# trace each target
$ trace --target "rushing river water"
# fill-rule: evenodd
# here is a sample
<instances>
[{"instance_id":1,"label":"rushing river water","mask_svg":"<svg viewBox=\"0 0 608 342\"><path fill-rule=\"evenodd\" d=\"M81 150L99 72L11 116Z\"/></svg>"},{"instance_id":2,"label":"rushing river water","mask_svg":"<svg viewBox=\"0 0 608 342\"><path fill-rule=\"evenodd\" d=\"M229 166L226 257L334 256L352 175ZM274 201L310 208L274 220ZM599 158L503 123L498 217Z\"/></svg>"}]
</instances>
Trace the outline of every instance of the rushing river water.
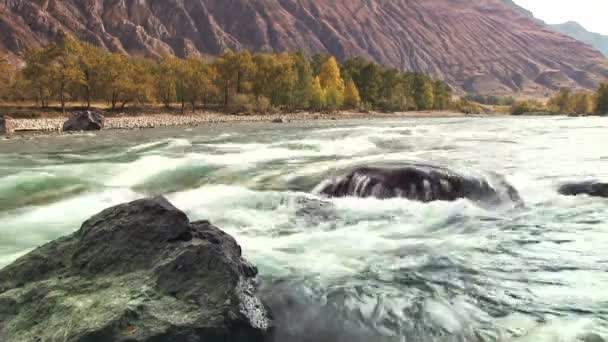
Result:
<instances>
[{"instance_id":1,"label":"rushing river water","mask_svg":"<svg viewBox=\"0 0 608 342\"><path fill-rule=\"evenodd\" d=\"M35 246L77 230L84 219L109 206L148 195L163 194L193 219L208 219L237 238L247 258L258 264L262 280L261 294L274 310L279 325L277 342L470 341L575 341L598 342L608 338L608 200L586 197L562 197L555 191L560 182L590 178L608 179L608 122L604 119L550 118L528 118L458 119L413 119L329 122L281 125L259 124L105 132L93 134L24 138L0 141L0 268ZM351 198L333 199L322 205L311 191L323 178L347 167L384 163L421 162L447 166L464 174L498 172L519 190L526 207L482 208L466 200L424 204L400 199L384 200Z\"/></svg>"}]
</instances>

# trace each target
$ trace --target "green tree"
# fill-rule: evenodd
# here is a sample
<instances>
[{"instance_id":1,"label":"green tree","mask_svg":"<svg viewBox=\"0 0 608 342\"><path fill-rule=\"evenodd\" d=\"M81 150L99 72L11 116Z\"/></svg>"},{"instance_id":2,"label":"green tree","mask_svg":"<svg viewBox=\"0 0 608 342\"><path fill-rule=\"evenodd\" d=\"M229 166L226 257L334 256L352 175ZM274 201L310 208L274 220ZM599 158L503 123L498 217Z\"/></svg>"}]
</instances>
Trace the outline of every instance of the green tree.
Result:
<instances>
[{"instance_id":1,"label":"green tree","mask_svg":"<svg viewBox=\"0 0 608 342\"><path fill-rule=\"evenodd\" d=\"M380 100L381 95L380 94L382 83L381 67L375 63L368 63L361 71L360 76L360 80L357 84L361 94L362 101L369 104L376 105Z\"/></svg>"},{"instance_id":2,"label":"green tree","mask_svg":"<svg viewBox=\"0 0 608 342\"><path fill-rule=\"evenodd\" d=\"M52 83L51 64L52 58L49 49L35 49L28 51L25 55L25 67L22 71L25 81L24 88L29 88L33 98L43 109L48 107L50 98L52 93Z\"/></svg>"},{"instance_id":3,"label":"green tree","mask_svg":"<svg viewBox=\"0 0 608 342\"><path fill-rule=\"evenodd\" d=\"M434 109L439 110L444 110L449 109L452 95L451 94L451 89L443 82L438 80L433 83Z\"/></svg>"},{"instance_id":4,"label":"green tree","mask_svg":"<svg viewBox=\"0 0 608 342\"><path fill-rule=\"evenodd\" d=\"M360 106L361 100L359 92L353 80L351 80L346 83L344 99L344 107L348 109L358 109Z\"/></svg>"},{"instance_id":5,"label":"green tree","mask_svg":"<svg viewBox=\"0 0 608 342\"><path fill-rule=\"evenodd\" d=\"M414 84L415 100L416 106L418 110L428 110L433 108L434 102L434 91L432 81L427 77L418 73L414 78Z\"/></svg>"},{"instance_id":6,"label":"green tree","mask_svg":"<svg viewBox=\"0 0 608 342\"><path fill-rule=\"evenodd\" d=\"M254 58L256 68L256 72L253 78L253 91L256 98L262 96L270 99L272 104L278 106L287 105L291 103L291 98L293 90L296 85L297 77L296 71L294 67L294 61L289 54L285 53L279 54L256 54Z\"/></svg>"},{"instance_id":7,"label":"green tree","mask_svg":"<svg viewBox=\"0 0 608 342\"><path fill-rule=\"evenodd\" d=\"M292 106L299 109L307 109L310 105L311 99L313 95L313 82L314 80L312 67L309 61L301 51L292 56L294 64L296 79L292 97Z\"/></svg>"},{"instance_id":8,"label":"green tree","mask_svg":"<svg viewBox=\"0 0 608 342\"><path fill-rule=\"evenodd\" d=\"M602 83L598 88L596 92L595 99L595 113L599 115L604 115L608 114L608 83Z\"/></svg>"}]
</instances>

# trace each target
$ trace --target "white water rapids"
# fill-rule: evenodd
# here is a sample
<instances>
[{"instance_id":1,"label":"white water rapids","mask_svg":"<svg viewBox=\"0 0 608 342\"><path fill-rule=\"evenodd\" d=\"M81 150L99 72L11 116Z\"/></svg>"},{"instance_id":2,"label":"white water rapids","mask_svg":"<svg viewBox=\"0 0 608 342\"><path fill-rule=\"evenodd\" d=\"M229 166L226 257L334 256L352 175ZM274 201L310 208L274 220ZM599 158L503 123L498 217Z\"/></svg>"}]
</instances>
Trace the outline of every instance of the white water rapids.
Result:
<instances>
[{"instance_id":1,"label":"white water rapids","mask_svg":"<svg viewBox=\"0 0 608 342\"><path fill-rule=\"evenodd\" d=\"M246 257L258 265L262 281L261 295L275 311L281 342L329 341L573 341L600 342L608 339L608 200L588 197L562 197L555 190L560 183L572 180L598 179L608 181L608 121L602 118L478 118L371 120L278 125L264 124L225 125L191 128L172 128L137 131L110 131L94 134L20 138L0 141L0 268L36 246L76 230L85 219L107 207L148 195L163 194L193 220L207 219L238 239ZM526 204L524 208L481 208L468 201L421 203L401 199L383 200L354 198L324 199L310 192L322 180L351 166L420 161L445 166L467 175L501 174L518 190Z\"/></svg>"}]
</instances>

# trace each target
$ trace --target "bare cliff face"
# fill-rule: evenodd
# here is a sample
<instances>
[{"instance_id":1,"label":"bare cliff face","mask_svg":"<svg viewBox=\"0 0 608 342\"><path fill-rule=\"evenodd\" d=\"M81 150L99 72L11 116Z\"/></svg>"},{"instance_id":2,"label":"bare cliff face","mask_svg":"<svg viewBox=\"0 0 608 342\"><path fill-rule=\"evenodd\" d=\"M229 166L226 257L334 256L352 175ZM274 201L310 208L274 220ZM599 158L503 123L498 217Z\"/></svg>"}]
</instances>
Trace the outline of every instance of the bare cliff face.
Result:
<instances>
[{"instance_id":1,"label":"bare cliff face","mask_svg":"<svg viewBox=\"0 0 608 342\"><path fill-rule=\"evenodd\" d=\"M153 57L168 53L184 56L193 54L216 55L227 49L249 49L263 51L300 49L310 53L327 51L342 59L352 56L360 56L405 70L421 71L445 80L458 89L480 93L508 93L517 92L540 94L565 86L589 88L608 78L608 61L596 50L571 38L545 28L539 23L500 0L0 0L0 48L20 53L31 47L43 45L55 39L65 31L85 40L112 50Z\"/></svg>"}]
</instances>

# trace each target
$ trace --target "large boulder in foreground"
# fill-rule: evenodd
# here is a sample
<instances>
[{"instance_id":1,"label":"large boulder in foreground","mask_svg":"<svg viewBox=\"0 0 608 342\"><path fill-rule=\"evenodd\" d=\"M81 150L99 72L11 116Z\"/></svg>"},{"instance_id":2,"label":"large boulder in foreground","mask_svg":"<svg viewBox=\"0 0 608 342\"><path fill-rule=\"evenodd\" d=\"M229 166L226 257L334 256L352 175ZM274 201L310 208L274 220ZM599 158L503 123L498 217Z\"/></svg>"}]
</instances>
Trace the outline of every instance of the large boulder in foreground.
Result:
<instances>
[{"instance_id":1,"label":"large boulder in foreground","mask_svg":"<svg viewBox=\"0 0 608 342\"><path fill-rule=\"evenodd\" d=\"M87 342L92 341L158 341L187 342L194 341L251 342L264 341L271 323L267 309L254 294L257 269L242 258L240 247L232 237L205 221L190 223L186 215L161 197L145 199L107 209L86 221L76 233L49 243L33 251L0 271L0 341L22 342L45 341Z\"/></svg>"},{"instance_id":2,"label":"large boulder in foreground","mask_svg":"<svg viewBox=\"0 0 608 342\"><path fill-rule=\"evenodd\" d=\"M102 130L105 124L105 120L104 116L100 113L95 111L79 111L73 113L71 117L64 123L63 127L63 131L69 132L72 131L93 131Z\"/></svg>"},{"instance_id":3,"label":"large boulder in foreground","mask_svg":"<svg viewBox=\"0 0 608 342\"><path fill-rule=\"evenodd\" d=\"M561 195L569 196L588 195L594 197L599 197L608 198L608 183L603 183L595 181L589 181L585 182L579 182L563 184L558 190Z\"/></svg>"},{"instance_id":4,"label":"large boulder in foreground","mask_svg":"<svg viewBox=\"0 0 608 342\"><path fill-rule=\"evenodd\" d=\"M400 198L423 202L440 201L454 201L458 199L468 199L477 203L491 205L497 205L508 202L520 206L523 202L517 190L506 181L502 176L496 175L491 179L463 175L443 167L421 164L405 164L398 167L360 167L350 171L343 175L327 179L316 187L315 192L331 197L373 197L381 199Z\"/></svg>"}]
</instances>

